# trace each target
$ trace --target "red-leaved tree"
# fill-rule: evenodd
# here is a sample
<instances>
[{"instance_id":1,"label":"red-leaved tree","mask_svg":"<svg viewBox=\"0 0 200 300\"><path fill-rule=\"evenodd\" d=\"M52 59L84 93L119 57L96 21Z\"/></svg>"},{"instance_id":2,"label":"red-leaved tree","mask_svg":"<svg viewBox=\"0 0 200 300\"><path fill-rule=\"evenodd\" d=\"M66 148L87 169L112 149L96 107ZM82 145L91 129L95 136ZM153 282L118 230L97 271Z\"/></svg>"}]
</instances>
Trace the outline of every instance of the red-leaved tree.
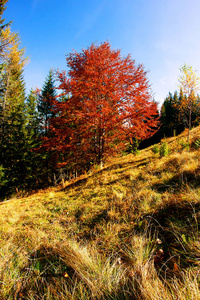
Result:
<instances>
[{"instance_id":1,"label":"red-leaved tree","mask_svg":"<svg viewBox=\"0 0 200 300\"><path fill-rule=\"evenodd\" d=\"M131 141L133 137L142 140L147 138L154 134L156 130L158 122L157 104L153 101L150 93L150 89L146 74L142 65L136 65L129 55L126 57L122 57L119 50L112 50L109 42L104 42L98 46L93 44L88 48L79 53L75 52L71 53L67 56L68 76L63 72L58 72L60 95L63 101L57 100L54 106L56 116L51 122L51 129L53 133L53 137L46 142L47 146L57 150L61 153L64 161L76 164L92 162L102 164L106 156L109 156L126 147Z\"/></svg>"}]
</instances>

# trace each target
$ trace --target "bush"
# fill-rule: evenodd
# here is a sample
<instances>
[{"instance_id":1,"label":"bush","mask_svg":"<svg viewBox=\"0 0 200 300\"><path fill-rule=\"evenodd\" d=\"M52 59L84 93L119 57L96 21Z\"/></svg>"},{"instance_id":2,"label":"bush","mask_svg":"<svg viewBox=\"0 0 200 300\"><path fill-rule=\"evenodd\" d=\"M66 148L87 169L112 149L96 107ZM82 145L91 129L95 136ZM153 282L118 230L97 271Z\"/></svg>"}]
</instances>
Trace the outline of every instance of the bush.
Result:
<instances>
[{"instance_id":1,"label":"bush","mask_svg":"<svg viewBox=\"0 0 200 300\"><path fill-rule=\"evenodd\" d=\"M167 142L166 141L162 143L160 148L159 153L161 157L167 156L169 153L169 147Z\"/></svg>"},{"instance_id":2,"label":"bush","mask_svg":"<svg viewBox=\"0 0 200 300\"><path fill-rule=\"evenodd\" d=\"M6 178L4 177L6 177L5 174L5 170L1 164L0 166L0 188L4 186L7 182Z\"/></svg>"},{"instance_id":3,"label":"bush","mask_svg":"<svg viewBox=\"0 0 200 300\"><path fill-rule=\"evenodd\" d=\"M194 143L195 150L196 149L200 149L200 139L197 139Z\"/></svg>"},{"instance_id":4,"label":"bush","mask_svg":"<svg viewBox=\"0 0 200 300\"><path fill-rule=\"evenodd\" d=\"M4 194L7 186L8 180L6 180L5 169L1 164L0 167L0 199Z\"/></svg>"},{"instance_id":5,"label":"bush","mask_svg":"<svg viewBox=\"0 0 200 300\"><path fill-rule=\"evenodd\" d=\"M184 149L189 151L190 149L190 143L189 142L181 141L180 140L180 144L183 150Z\"/></svg>"},{"instance_id":6,"label":"bush","mask_svg":"<svg viewBox=\"0 0 200 300\"><path fill-rule=\"evenodd\" d=\"M160 150L159 149L158 145L157 144L153 146L152 151L154 154L158 154Z\"/></svg>"}]
</instances>

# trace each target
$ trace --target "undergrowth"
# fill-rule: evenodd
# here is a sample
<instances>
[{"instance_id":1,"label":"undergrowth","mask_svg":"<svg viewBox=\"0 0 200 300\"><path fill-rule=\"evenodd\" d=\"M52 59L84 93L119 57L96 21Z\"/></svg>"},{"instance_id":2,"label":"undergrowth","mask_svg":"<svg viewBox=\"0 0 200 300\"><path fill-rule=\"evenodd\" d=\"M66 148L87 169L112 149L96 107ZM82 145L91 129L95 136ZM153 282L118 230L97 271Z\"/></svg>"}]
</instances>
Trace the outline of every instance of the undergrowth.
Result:
<instances>
[{"instance_id":1,"label":"undergrowth","mask_svg":"<svg viewBox=\"0 0 200 300\"><path fill-rule=\"evenodd\" d=\"M0 204L0 299L42 300L67 299L125 299L152 300L165 299L173 300L200 299L200 239L199 235L200 225L200 149L196 145L200 135L199 127L191 131L191 141L189 147L184 146L187 140L187 131L177 137L165 139L164 143L170 151L165 154L157 155L162 144L142 150L137 156L132 154L109 160L103 169L93 168L89 173L70 182L66 182L64 187L46 189L24 198L17 197Z\"/></svg>"}]
</instances>

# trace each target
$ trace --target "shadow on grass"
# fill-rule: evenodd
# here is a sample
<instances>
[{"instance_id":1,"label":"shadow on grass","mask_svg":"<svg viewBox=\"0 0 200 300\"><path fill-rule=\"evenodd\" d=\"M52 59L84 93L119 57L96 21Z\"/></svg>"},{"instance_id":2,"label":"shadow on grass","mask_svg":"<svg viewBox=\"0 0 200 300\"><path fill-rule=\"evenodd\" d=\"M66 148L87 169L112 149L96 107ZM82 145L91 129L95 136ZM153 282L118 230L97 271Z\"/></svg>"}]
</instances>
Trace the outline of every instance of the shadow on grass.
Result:
<instances>
[{"instance_id":1,"label":"shadow on grass","mask_svg":"<svg viewBox=\"0 0 200 300\"><path fill-rule=\"evenodd\" d=\"M178 271L185 268L188 268L199 265L200 256L199 249L193 246L195 242L199 241L198 229L200 225L200 202L196 203L192 203L182 199L174 194L174 199L156 209L156 211L151 214L145 215L142 220L142 228L139 229L143 231L145 227L149 227L153 238L155 231L160 241L160 249L162 249L162 257L157 261L155 266L162 276L166 276L169 277L173 275L180 275ZM189 247L194 247L193 250Z\"/></svg>"},{"instance_id":2,"label":"shadow on grass","mask_svg":"<svg viewBox=\"0 0 200 300\"><path fill-rule=\"evenodd\" d=\"M175 194L173 199L165 204L157 207L156 211L154 213L144 216L144 219L147 218L151 219L153 223L155 220L155 223L156 227L161 229L161 231L164 226L164 228L168 227L170 221L179 220L184 223L185 227L187 225L187 221L188 219L193 217L194 213L198 215L199 215L200 211L200 202L196 203L192 203L177 197ZM190 225L191 227L191 223L189 223Z\"/></svg>"},{"instance_id":3,"label":"shadow on grass","mask_svg":"<svg viewBox=\"0 0 200 300\"><path fill-rule=\"evenodd\" d=\"M133 168L137 167L144 166L148 164L150 159L154 159L153 155L152 157L142 158L144 159L138 159L138 160L136 159L133 161L122 163L115 163L106 167L101 170L97 171L98 174L102 174L104 171L108 171L120 169L123 169L130 166L131 167L135 167Z\"/></svg>"},{"instance_id":4,"label":"shadow on grass","mask_svg":"<svg viewBox=\"0 0 200 300\"><path fill-rule=\"evenodd\" d=\"M164 184L156 184L152 185L152 189L154 189L160 192L161 193L169 191L174 192L179 192L184 188L190 187L191 188L196 188L200 186L200 168L198 168L194 171L188 171L180 172L167 181L164 182Z\"/></svg>"},{"instance_id":5,"label":"shadow on grass","mask_svg":"<svg viewBox=\"0 0 200 300\"><path fill-rule=\"evenodd\" d=\"M124 172L124 170L123 170L125 168L129 167L130 169L132 168L136 168L144 166L146 166L149 162L150 157L146 158L130 162L121 163L117 163L110 165L106 167L101 170L96 171L91 175L85 178L79 178L75 179L65 187L60 189L59 191L66 191L72 188L79 187L80 187L85 184L88 180L89 179L95 178L98 175L100 175L106 172L114 170L122 169L122 170L117 172L119 174ZM126 176L127 176L127 179L129 179L129 175L128 175L124 175L121 179L126 179ZM120 180L119 178L118 180L108 183L111 184L119 180ZM151 159L155 159L153 156Z\"/></svg>"},{"instance_id":6,"label":"shadow on grass","mask_svg":"<svg viewBox=\"0 0 200 300\"><path fill-rule=\"evenodd\" d=\"M90 229L93 229L96 225L102 221L102 220L107 221L111 218L108 217L108 213L107 209L103 209L105 210L101 211L93 216L90 220L89 218L89 222L86 223L86 225L89 225Z\"/></svg>"},{"instance_id":7,"label":"shadow on grass","mask_svg":"<svg viewBox=\"0 0 200 300\"><path fill-rule=\"evenodd\" d=\"M21 274L25 280L20 280L18 285L15 286L13 290L14 299L21 299L19 300L32 299L34 296L38 299L43 299L43 294L50 293L56 299L60 299L59 294L60 294L59 287L66 286L70 284L74 281L75 276L75 271L69 266L65 263L60 255L59 251L52 247L48 247L42 244L35 252L31 253L29 259L29 263L21 270Z\"/></svg>"},{"instance_id":8,"label":"shadow on grass","mask_svg":"<svg viewBox=\"0 0 200 300\"><path fill-rule=\"evenodd\" d=\"M105 290L100 292L102 293L101 297L93 296L93 287L90 276L93 276L92 272L94 271L90 264L90 260L88 261L84 252L79 253L79 251L70 247L65 247L57 245L50 247L43 245L41 245L36 251L32 253L29 259L29 263L20 271L24 276L24 280L20 280L18 284L14 286L12 291L13 299L19 300L36 299L47 299L45 295L48 295L48 299L89 299L87 300L99 299L106 300L117 299L121 300L136 299L132 297L128 298L128 293L122 288L110 291L105 283ZM96 275L99 276L98 270Z\"/></svg>"}]
</instances>

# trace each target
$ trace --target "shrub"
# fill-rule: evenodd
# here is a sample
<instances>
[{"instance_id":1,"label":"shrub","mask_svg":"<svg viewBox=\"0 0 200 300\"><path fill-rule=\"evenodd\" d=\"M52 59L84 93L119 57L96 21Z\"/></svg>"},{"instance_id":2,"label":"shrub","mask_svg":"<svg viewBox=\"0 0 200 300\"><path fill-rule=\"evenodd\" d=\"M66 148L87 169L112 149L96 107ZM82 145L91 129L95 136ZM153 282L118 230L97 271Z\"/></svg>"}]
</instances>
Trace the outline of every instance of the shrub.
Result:
<instances>
[{"instance_id":1,"label":"shrub","mask_svg":"<svg viewBox=\"0 0 200 300\"><path fill-rule=\"evenodd\" d=\"M161 145L159 152L159 153L161 157L166 156L169 154L169 147L167 142L165 140Z\"/></svg>"},{"instance_id":2,"label":"shrub","mask_svg":"<svg viewBox=\"0 0 200 300\"><path fill-rule=\"evenodd\" d=\"M197 139L194 143L195 150L196 149L200 149L200 139Z\"/></svg>"},{"instance_id":3,"label":"shrub","mask_svg":"<svg viewBox=\"0 0 200 300\"><path fill-rule=\"evenodd\" d=\"M159 149L158 145L157 144L153 146L152 151L154 154L158 154L160 150Z\"/></svg>"},{"instance_id":4,"label":"shrub","mask_svg":"<svg viewBox=\"0 0 200 300\"><path fill-rule=\"evenodd\" d=\"M5 191L7 184L8 180L6 178L5 170L1 164L0 167L0 191L1 197Z\"/></svg>"},{"instance_id":5,"label":"shrub","mask_svg":"<svg viewBox=\"0 0 200 300\"><path fill-rule=\"evenodd\" d=\"M189 151L190 149L190 143L188 142L186 142L182 140L181 142L180 140L180 144L183 150L184 149Z\"/></svg>"}]
</instances>

